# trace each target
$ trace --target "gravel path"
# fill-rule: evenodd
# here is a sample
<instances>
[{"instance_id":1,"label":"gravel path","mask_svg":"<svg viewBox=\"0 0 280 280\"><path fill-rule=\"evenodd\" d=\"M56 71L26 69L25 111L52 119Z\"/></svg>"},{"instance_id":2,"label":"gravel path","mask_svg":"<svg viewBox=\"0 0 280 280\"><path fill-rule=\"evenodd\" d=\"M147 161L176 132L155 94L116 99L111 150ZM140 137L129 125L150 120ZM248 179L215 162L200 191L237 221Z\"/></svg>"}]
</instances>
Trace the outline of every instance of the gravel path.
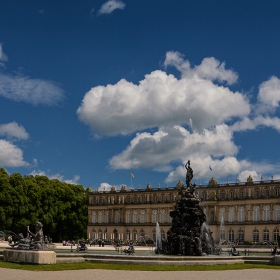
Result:
<instances>
[{"instance_id":1,"label":"gravel path","mask_svg":"<svg viewBox=\"0 0 280 280\"><path fill-rule=\"evenodd\" d=\"M266 279L273 280L280 280L280 270L268 269L252 269L233 271L192 271L170 272L158 272L136 271L127 271L105 270L93 269L95 270L81 270L67 271L35 272L19 270L0 268L0 278L4 280L31 280L35 279L44 280L51 280L55 279L62 280L75 280L73 279L90 280L118 279L125 280L144 280L148 279L157 280L180 280L184 279L199 280L250 280L262 280Z\"/></svg>"}]
</instances>

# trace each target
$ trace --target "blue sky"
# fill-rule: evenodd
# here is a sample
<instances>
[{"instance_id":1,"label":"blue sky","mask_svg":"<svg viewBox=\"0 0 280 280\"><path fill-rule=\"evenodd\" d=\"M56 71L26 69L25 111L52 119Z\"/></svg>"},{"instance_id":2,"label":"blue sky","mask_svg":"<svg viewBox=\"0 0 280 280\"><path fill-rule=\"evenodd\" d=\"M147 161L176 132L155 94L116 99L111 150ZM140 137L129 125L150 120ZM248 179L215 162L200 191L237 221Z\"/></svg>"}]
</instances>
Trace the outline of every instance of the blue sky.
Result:
<instances>
[{"instance_id":1,"label":"blue sky","mask_svg":"<svg viewBox=\"0 0 280 280\"><path fill-rule=\"evenodd\" d=\"M280 154L279 149L280 107L280 1L171 1L167 0L93 1L10 0L1 2L0 20L0 165L10 173L33 174L44 174L51 178L101 189L123 185L144 188L149 182L155 187L168 185L173 186L185 177L184 165L190 158L196 183L207 184L211 177L215 177L220 183L228 182L243 181L251 174L255 180L275 178L280 179ZM136 176L132 179L130 174L131 170Z\"/></svg>"}]
</instances>

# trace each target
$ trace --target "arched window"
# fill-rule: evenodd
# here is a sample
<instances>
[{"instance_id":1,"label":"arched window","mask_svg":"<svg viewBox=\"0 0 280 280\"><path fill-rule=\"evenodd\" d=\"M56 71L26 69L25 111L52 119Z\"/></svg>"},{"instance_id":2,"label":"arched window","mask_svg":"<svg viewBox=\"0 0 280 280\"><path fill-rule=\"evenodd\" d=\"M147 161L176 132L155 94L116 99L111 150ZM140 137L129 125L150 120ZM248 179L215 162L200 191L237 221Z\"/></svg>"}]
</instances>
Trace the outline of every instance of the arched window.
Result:
<instances>
[{"instance_id":1,"label":"arched window","mask_svg":"<svg viewBox=\"0 0 280 280\"><path fill-rule=\"evenodd\" d=\"M154 203L158 202L157 201L157 195L154 195L153 198Z\"/></svg>"},{"instance_id":2,"label":"arched window","mask_svg":"<svg viewBox=\"0 0 280 280\"><path fill-rule=\"evenodd\" d=\"M273 231L273 241L276 242L278 241L279 231L280 230L276 229Z\"/></svg>"},{"instance_id":3,"label":"arched window","mask_svg":"<svg viewBox=\"0 0 280 280\"><path fill-rule=\"evenodd\" d=\"M244 222L245 220L245 211L244 207L239 207L238 210L238 222Z\"/></svg>"},{"instance_id":4,"label":"arched window","mask_svg":"<svg viewBox=\"0 0 280 280\"><path fill-rule=\"evenodd\" d=\"M141 210L140 213L140 223L145 223L146 221L145 216L146 218L146 215L145 210Z\"/></svg>"},{"instance_id":5,"label":"arched window","mask_svg":"<svg viewBox=\"0 0 280 280\"><path fill-rule=\"evenodd\" d=\"M92 239L96 239L97 238L96 231L94 229L92 232Z\"/></svg>"},{"instance_id":6,"label":"arched window","mask_svg":"<svg viewBox=\"0 0 280 280\"><path fill-rule=\"evenodd\" d=\"M99 211L98 214L98 223L102 223L103 221L103 215L102 211Z\"/></svg>"},{"instance_id":7,"label":"arched window","mask_svg":"<svg viewBox=\"0 0 280 280\"><path fill-rule=\"evenodd\" d=\"M105 223L109 223L109 214L107 210L105 213Z\"/></svg>"},{"instance_id":8,"label":"arched window","mask_svg":"<svg viewBox=\"0 0 280 280\"><path fill-rule=\"evenodd\" d=\"M172 202L173 202L173 194L169 194L169 201Z\"/></svg>"},{"instance_id":9,"label":"arched window","mask_svg":"<svg viewBox=\"0 0 280 280\"><path fill-rule=\"evenodd\" d=\"M145 237L145 232L142 228L140 231L140 235L141 237Z\"/></svg>"},{"instance_id":10,"label":"arched window","mask_svg":"<svg viewBox=\"0 0 280 280\"><path fill-rule=\"evenodd\" d=\"M253 232L253 241L254 243L258 243L259 241L259 232L256 228Z\"/></svg>"},{"instance_id":11,"label":"arched window","mask_svg":"<svg viewBox=\"0 0 280 280\"><path fill-rule=\"evenodd\" d=\"M139 211L135 210L133 212L133 223L138 223L138 212Z\"/></svg>"},{"instance_id":12,"label":"arched window","mask_svg":"<svg viewBox=\"0 0 280 280\"><path fill-rule=\"evenodd\" d=\"M165 223L165 210L161 210L160 217L160 223Z\"/></svg>"},{"instance_id":13,"label":"arched window","mask_svg":"<svg viewBox=\"0 0 280 280\"><path fill-rule=\"evenodd\" d=\"M117 230L116 229L113 231L114 237L114 239L119 239L119 235Z\"/></svg>"},{"instance_id":14,"label":"arched window","mask_svg":"<svg viewBox=\"0 0 280 280\"><path fill-rule=\"evenodd\" d=\"M120 215L119 211L116 211L115 214L115 223L119 223L120 221Z\"/></svg>"},{"instance_id":15,"label":"arched window","mask_svg":"<svg viewBox=\"0 0 280 280\"><path fill-rule=\"evenodd\" d=\"M277 206L274 206L273 213L273 218L275 222L280 221L280 206L279 205L275 205Z\"/></svg>"},{"instance_id":16,"label":"arched window","mask_svg":"<svg viewBox=\"0 0 280 280\"><path fill-rule=\"evenodd\" d=\"M240 242L244 242L244 231L240 229L238 232L238 241Z\"/></svg>"},{"instance_id":17,"label":"arched window","mask_svg":"<svg viewBox=\"0 0 280 280\"><path fill-rule=\"evenodd\" d=\"M219 216L220 220L221 222L223 218L223 221L225 221L225 208L221 208L220 207L219 212L220 218Z\"/></svg>"},{"instance_id":18,"label":"arched window","mask_svg":"<svg viewBox=\"0 0 280 280\"><path fill-rule=\"evenodd\" d=\"M126 230L126 240L130 240L131 236L130 235L130 230Z\"/></svg>"},{"instance_id":19,"label":"arched window","mask_svg":"<svg viewBox=\"0 0 280 280\"><path fill-rule=\"evenodd\" d=\"M165 202L165 195L163 193L161 196L161 202Z\"/></svg>"},{"instance_id":20,"label":"arched window","mask_svg":"<svg viewBox=\"0 0 280 280\"><path fill-rule=\"evenodd\" d=\"M127 211L126 214L126 223L131 223L131 215L130 211Z\"/></svg>"},{"instance_id":21,"label":"arched window","mask_svg":"<svg viewBox=\"0 0 280 280\"><path fill-rule=\"evenodd\" d=\"M254 208L253 206L253 220L254 222L258 222L260 219L260 210L259 206L255 206Z\"/></svg>"},{"instance_id":22,"label":"arched window","mask_svg":"<svg viewBox=\"0 0 280 280\"><path fill-rule=\"evenodd\" d=\"M97 219L95 218L97 217L96 212L93 212L92 215L92 223L96 223Z\"/></svg>"},{"instance_id":23,"label":"arched window","mask_svg":"<svg viewBox=\"0 0 280 280\"><path fill-rule=\"evenodd\" d=\"M153 210L152 215L152 221L153 223L157 223L158 219L157 218L157 210Z\"/></svg>"},{"instance_id":24,"label":"arched window","mask_svg":"<svg viewBox=\"0 0 280 280\"><path fill-rule=\"evenodd\" d=\"M229 208L229 222L235 222L235 211L234 207L230 207L232 208Z\"/></svg>"},{"instance_id":25,"label":"arched window","mask_svg":"<svg viewBox=\"0 0 280 280\"><path fill-rule=\"evenodd\" d=\"M264 206L263 209L263 221L269 221L270 219L270 207L268 206Z\"/></svg>"},{"instance_id":26,"label":"arched window","mask_svg":"<svg viewBox=\"0 0 280 280\"><path fill-rule=\"evenodd\" d=\"M263 232L263 241L267 242L268 240L269 242L269 232L266 228Z\"/></svg>"},{"instance_id":27,"label":"arched window","mask_svg":"<svg viewBox=\"0 0 280 280\"><path fill-rule=\"evenodd\" d=\"M137 230L134 229L133 232L133 240L136 241L137 241Z\"/></svg>"},{"instance_id":28,"label":"arched window","mask_svg":"<svg viewBox=\"0 0 280 280\"><path fill-rule=\"evenodd\" d=\"M233 230L229 230L229 242L234 242L234 231Z\"/></svg>"},{"instance_id":29,"label":"arched window","mask_svg":"<svg viewBox=\"0 0 280 280\"><path fill-rule=\"evenodd\" d=\"M98 238L101 239L103 238L102 234L102 230L100 229L98 232Z\"/></svg>"}]
</instances>

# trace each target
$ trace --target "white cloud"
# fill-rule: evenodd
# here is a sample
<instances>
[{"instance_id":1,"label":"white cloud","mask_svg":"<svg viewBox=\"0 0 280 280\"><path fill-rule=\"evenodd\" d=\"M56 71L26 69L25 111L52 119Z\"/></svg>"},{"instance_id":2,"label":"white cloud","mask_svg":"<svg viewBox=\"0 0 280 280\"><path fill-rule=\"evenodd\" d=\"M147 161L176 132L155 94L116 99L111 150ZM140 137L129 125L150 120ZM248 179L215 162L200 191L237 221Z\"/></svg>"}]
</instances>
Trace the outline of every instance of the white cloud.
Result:
<instances>
[{"instance_id":1,"label":"white cloud","mask_svg":"<svg viewBox=\"0 0 280 280\"><path fill-rule=\"evenodd\" d=\"M23 153L21 149L9 142L5 140L0 139L0 166L7 167L11 167L28 166L29 164L23 160Z\"/></svg>"},{"instance_id":2,"label":"white cloud","mask_svg":"<svg viewBox=\"0 0 280 280\"><path fill-rule=\"evenodd\" d=\"M65 179L64 176L58 173L54 174L49 174L49 172L47 172L40 170L34 170L29 174L35 176L37 175L46 176L50 179L58 179L59 181L64 182L70 184L78 184L80 177L79 175L76 175L72 178L74 179Z\"/></svg>"},{"instance_id":3,"label":"white cloud","mask_svg":"<svg viewBox=\"0 0 280 280\"><path fill-rule=\"evenodd\" d=\"M178 52L174 52L170 51L171 52L167 52L166 57L164 64L165 67L169 66L173 66L177 68L181 73L184 78L190 79L194 78L205 79L213 81L216 80L220 82L227 82L228 84L232 84L236 82L238 78L238 74L234 71L225 69L225 63L221 63L213 57L204 58L201 64L191 69L190 64L188 60L184 61L183 55Z\"/></svg>"},{"instance_id":4,"label":"white cloud","mask_svg":"<svg viewBox=\"0 0 280 280\"><path fill-rule=\"evenodd\" d=\"M104 191L110 191L112 187L113 187L113 185L106 183L101 183L99 187L96 189L101 192ZM120 190L122 186L123 185L114 185L114 187L117 189L115 190Z\"/></svg>"},{"instance_id":5,"label":"white cloud","mask_svg":"<svg viewBox=\"0 0 280 280\"><path fill-rule=\"evenodd\" d=\"M201 133L196 132L191 134L184 128L180 126L168 127L161 128L153 134L145 132L146 133L138 133L134 139L130 143L130 144L121 154L117 155L110 159L109 163L112 169L148 168L153 168L161 169L165 166L173 161L186 161L186 154L191 158L200 157L204 158L209 155L216 157L236 155L238 149L232 141L232 134L226 125L221 125L216 127L213 131L205 130Z\"/></svg>"},{"instance_id":6,"label":"white cloud","mask_svg":"<svg viewBox=\"0 0 280 280\"><path fill-rule=\"evenodd\" d=\"M269 80L262 83L259 87L258 99L258 103L256 107L256 113L274 113L275 109L279 107L280 97L280 79L274 76L272 76Z\"/></svg>"},{"instance_id":7,"label":"white cloud","mask_svg":"<svg viewBox=\"0 0 280 280\"><path fill-rule=\"evenodd\" d=\"M122 79L116 85L98 86L93 88L85 95L82 103L77 112L80 120L89 125L92 130L97 133L107 135L128 134L137 131L149 128L171 125L185 124L190 119L192 119L194 129L202 130L235 118L242 118L248 115L250 111L250 105L245 96L237 92L231 92L229 88L217 85L210 80L198 78L194 75L191 77L183 77L179 79L162 71L157 70L145 76L144 80L140 81L139 86ZM202 64L196 68L199 73L200 67ZM195 69L191 70L195 73Z\"/></svg>"},{"instance_id":8,"label":"white cloud","mask_svg":"<svg viewBox=\"0 0 280 280\"><path fill-rule=\"evenodd\" d=\"M41 104L50 106L55 105L62 100L63 100L64 96L63 90L57 86L54 82L42 80L43 79L32 79L26 76L12 76L8 75L0 74L0 96L16 101L21 102L21 101L35 105L39 105Z\"/></svg>"},{"instance_id":9,"label":"white cloud","mask_svg":"<svg viewBox=\"0 0 280 280\"><path fill-rule=\"evenodd\" d=\"M2 62L8 61L8 57L3 51L2 44L0 44L0 61L4 61Z\"/></svg>"},{"instance_id":10,"label":"white cloud","mask_svg":"<svg viewBox=\"0 0 280 280\"><path fill-rule=\"evenodd\" d=\"M109 0L103 4L98 12L98 14L102 15L103 14L109 14L113 12L114 10L119 9L124 9L125 5L122 1L116 0Z\"/></svg>"},{"instance_id":11,"label":"white cloud","mask_svg":"<svg viewBox=\"0 0 280 280\"><path fill-rule=\"evenodd\" d=\"M5 136L9 138L15 138L19 139L26 140L29 138L29 134L28 134L23 126L19 125L15 122L10 122L12 123L4 124L0 125L0 136Z\"/></svg>"}]
</instances>

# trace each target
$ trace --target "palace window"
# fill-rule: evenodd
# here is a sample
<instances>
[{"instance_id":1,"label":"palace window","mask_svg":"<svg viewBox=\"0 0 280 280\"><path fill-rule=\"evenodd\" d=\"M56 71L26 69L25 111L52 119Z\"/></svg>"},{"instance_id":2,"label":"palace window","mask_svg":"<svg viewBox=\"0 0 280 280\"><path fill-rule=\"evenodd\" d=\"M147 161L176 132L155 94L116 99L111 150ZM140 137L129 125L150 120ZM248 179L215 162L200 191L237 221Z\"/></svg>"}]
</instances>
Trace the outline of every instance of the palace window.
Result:
<instances>
[{"instance_id":1,"label":"palace window","mask_svg":"<svg viewBox=\"0 0 280 280\"><path fill-rule=\"evenodd\" d=\"M165 195L161 195L161 202L165 202Z\"/></svg>"},{"instance_id":2,"label":"palace window","mask_svg":"<svg viewBox=\"0 0 280 280\"><path fill-rule=\"evenodd\" d=\"M99 230L98 233L98 238L101 239L103 238L102 234L102 230Z\"/></svg>"},{"instance_id":3,"label":"palace window","mask_svg":"<svg viewBox=\"0 0 280 280\"><path fill-rule=\"evenodd\" d=\"M280 206L276 205L275 207L274 205L273 214L273 218L275 222L280 221Z\"/></svg>"},{"instance_id":4,"label":"palace window","mask_svg":"<svg viewBox=\"0 0 280 280\"><path fill-rule=\"evenodd\" d=\"M260 208L257 206L256 205L253 209L253 220L254 222L258 222L260 219Z\"/></svg>"},{"instance_id":5,"label":"palace window","mask_svg":"<svg viewBox=\"0 0 280 280\"><path fill-rule=\"evenodd\" d=\"M225 192L221 192L220 195L220 197L222 200L225 199Z\"/></svg>"},{"instance_id":6,"label":"palace window","mask_svg":"<svg viewBox=\"0 0 280 280\"><path fill-rule=\"evenodd\" d=\"M173 195L171 193L169 196L169 201L172 202L173 202Z\"/></svg>"},{"instance_id":7,"label":"palace window","mask_svg":"<svg viewBox=\"0 0 280 280\"><path fill-rule=\"evenodd\" d=\"M258 243L259 241L259 232L256 228L253 232L253 241L254 243Z\"/></svg>"},{"instance_id":8,"label":"palace window","mask_svg":"<svg viewBox=\"0 0 280 280\"><path fill-rule=\"evenodd\" d=\"M231 230L229 232L229 242L234 242L234 232L235 231Z\"/></svg>"},{"instance_id":9,"label":"palace window","mask_svg":"<svg viewBox=\"0 0 280 280\"><path fill-rule=\"evenodd\" d=\"M152 233L153 237L153 241L156 242L156 231L154 229Z\"/></svg>"},{"instance_id":10,"label":"palace window","mask_svg":"<svg viewBox=\"0 0 280 280\"><path fill-rule=\"evenodd\" d=\"M276 242L278 241L279 231L280 230L276 229L273 231L273 241Z\"/></svg>"},{"instance_id":11,"label":"palace window","mask_svg":"<svg viewBox=\"0 0 280 280\"><path fill-rule=\"evenodd\" d=\"M126 230L126 240L130 240L131 236L130 235L130 230Z\"/></svg>"},{"instance_id":12,"label":"palace window","mask_svg":"<svg viewBox=\"0 0 280 280\"><path fill-rule=\"evenodd\" d=\"M162 210L160 214L160 221L161 223L165 223L165 210Z\"/></svg>"},{"instance_id":13,"label":"palace window","mask_svg":"<svg viewBox=\"0 0 280 280\"><path fill-rule=\"evenodd\" d=\"M97 231L93 230L92 235L92 239L96 239L97 237L96 232Z\"/></svg>"},{"instance_id":14,"label":"palace window","mask_svg":"<svg viewBox=\"0 0 280 280\"><path fill-rule=\"evenodd\" d=\"M270 207L268 206L264 206L263 211L263 221L269 221L270 219Z\"/></svg>"},{"instance_id":15,"label":"palace window","mask_svg":"<svg viewBox=\"0 0 280 280\"><path fill-rule=\"evenodd\" d=\"M96 204L96 197L94 197L93 200L93 204Z\"/></svg>"},{"instance_id":16,"label":"palace window","mask_svg":"<svg viewBox=\"0 0 280 280\"><path fill-rule=\"evenodd\" d=\"M239 207L238 212L238 222L244 222L245 220L245 211L244 207Z\"/></svg>"},{"instance_id":17,"label":"palace window","mask_svg":"<svg viewBox=\"0 0 280 280\"><path fill-rule=\"evenodd\" d=\"M279 197L280 195L280 189L278 188L276 188L275 191L275 196Z\"/></svg>"},{"instance_id":18,"label":"palace window","mask_svg":"<svg viewBox=\"0 0 280 280\"><path fill-rule=\"evenodd\" d=\"M152 221L153 223L157 223L158 219L157 218L157 211L155 210L153 210L152 215Z\"/></svg>"},{"instance_id":19,"label":"palace window","mask_svg":"<svg viewBox=\"0 0 280 280\"><path fill-rule=\"evenodd\" d=\"M254 197L257 198L259 197L259 190L257 188L254 192Z\"/></svg>"},{"instance_id":20,"label":"palace window","mask_svg":"<svg viewBox=\"0 0 280 280\"><path fill-rule=\"evenodd\" d=\"M229 210L229 222L235 222L235 210L232 206Z\"/></svg>"},{"instance_id":21,"label":"palace window","mask_svg":"<svg viewBox=\"0 0 280 280\"><path fill-rule=\"evenodd\" d=\"M202 200L206 200L207 198L207 194L208 193L204 192L202 194Z\"/></svg>"},{"instance_id":22,"label":"palace window","mask_svg":"<svg viewBox=\"0 0 280 280\"><path fill-rule=\"evenodd\" d=\"M235 192L234 191L230 191L230 199L234 199Z\"/></svg>"},{"instance_id":23,"label":"palace window","mask_svg":"<svg viewBox=\"0 0 280 280\"><path fill-rule=\"evenodd\" d=\"M130 204L131 201L130 196L127 196L126 199L126 203Z\"/></svg>"},{"instance_id":24,"label":"palace window","mask_svg":"<svg viewBox=\"0 0 280 280\"><path fill-rule=\"evenodd\" d=\"M102 211L99 211L98 214L98 223L102 223L103 221L103 215Z\"/></svg>"},{"instance_id":25,"label":"palace window","mask_svg":"<svg viewBox=\"0 0 280 280\"><path fill-rule=\"evenodd\" d=\"M137 203L138 201L138 197L136 196L134 196L134 203Z\"/></svg>"},{"instance_id":26,"label":"palace window","mask_svg":"<svg viewBox=\"0 0 280 280\"><path fill-rule=\"evenodd\" d=\"M126 223L129 223L127 224L131 223L131 214L129 210L127 213L126 211Z\"/></svg>"},{"instance_id":27,"label":"palace window","mask_svg":"<svg viewBox=\"0 0 280 280\"><path fill-rule=\"evenodd\" d=\"M155 204L157 201L157 195L154 195L153 200Z\"/></svg>"},{"instance_id":28,"label":"palace window","mask_svg":"<svg viewBox=\"0 0 280 280\"><path fill-rule=\"evenodd\" d=\"M269 197L269 189L265 189L265 197Z\"/></svg>"},{"instance_id":29,"label":"palace window","mask_svg":"<svg viewBox=\"0 0 280 280\"><path fill-rule=\"evenodd\" d=\"M239 198L242 199L244 198L244 191L242 189L239 194Z\"/></svg>"},{"instance_id":30,"label":"palace window","mask_svg":"<svg viewBox=\"0 0 280 280\"><path fill-rule=\"evenodd\" d=\"M266 228L263 232L263 241L267 242L268 240L269 242L269 232Z\"/></svg>"},{"instance_id":31,"label":"palace window","mask_svg":"<svg viewBox=\"0 0 280 280\"><path fill-rule=\"evenodd\" d=\"M101 203L103 202L102 197L99 197L99 204L103 204Z\"/></svg>"},{"instance_id":32,"label":"palace window","mask_svg":"<svg viewBox=\"0 0 280 280\"><path fill-rule=\"evenodd\" d=\"M114 230L113 235L114 233L114 239L119 239L119 235L117 230Z\"/></svg>"},{"instance_id":33,"label":"palace window","mask_svg":"<svg viewBox=\"0 0 280 280\"><path fill-rule=\"evenodd\" d=\"M108 211L106 212L105 213L105 223L109 223L109 215Z\"/></svg>"},{"instance_id":34,"label":"palace window","mask_svg":"<svg viewBox=\"0 0 280 280\"><path fill-rule=\"evenodd\" d=\"M140 223L145 223L146 221L145 217L146 217L145 211L143 209L140 213Z\"/></svg>"},{"instance_id":35,"label":"palace window","mask_svg":"<svg viewBox=\"0 0 280 280\"><path fill-rule=\"evenodd\" d=\"M136 241L137 241L137 230L134 230L133 233L133 240Z\"/></svg>"},{"instance_id":36,"label":"palace window","mask_svg":"<svg viewBox=\"0 0 280 280\"><path fill-rule=\"evenodd\" d=\"M97 220L96 217L97 216L95 212L92 214L92 223L96 223Z\"/></svg>"},{"instance_id":37,"label":"palace window","mask_svg":"<svg viewBox=\"0 0 280 280\"><path fill-rule=\"evenodd\" d=\"M139 212L135 211L133 213L133 223L138 223L138 213Z\"/></svg>"},{"instance_id":38,"label":"palace window","mask_svg":"<svg viewBox=\"0 0 280 280\"><path fill-rule=\"evenodd\" d=\"M142 228L140 231L140 235L141 237L145 237L145 232Z\"/></svg>"},{"instance_id":39,"label":"palace window","mask_svg":"<svg viewBox=\"0 0 280 280\"><path fill-rule=\"evenodd\" d=\"M120 221L120 214L118 210L116 213L115 211L115 223L119 223Z\"/></svg>"},{"instance_id":40,"label":"palace window","mask_svg":"<svg viewBox=\"0 0 280 280\"><path fill-rule=\"evenodd\" d=\"M143 194L141 197L141 202L144 203L146 202L145 196Z\"/></svg>"},{"instance_id":41,"label":"palace window","mask_svg":"<svg viewBox=\"0 0 280 280\"><path fill-rule=\"evenodd\" d=\"M239 242L244 242L244 231L243 230L239 230L238 233L238 238Z\"/></svg>"},{"instance_id":42,"label":"palace window","mask_svg":"<svg viewBox=\"0 0 280 280\"><path fill-rule=\"evenodd\" d=\"M219 212L220 216L220 221L223 221L221 220L225 221L225 208L220 208Z\"/></svg>"}]
</instances>

